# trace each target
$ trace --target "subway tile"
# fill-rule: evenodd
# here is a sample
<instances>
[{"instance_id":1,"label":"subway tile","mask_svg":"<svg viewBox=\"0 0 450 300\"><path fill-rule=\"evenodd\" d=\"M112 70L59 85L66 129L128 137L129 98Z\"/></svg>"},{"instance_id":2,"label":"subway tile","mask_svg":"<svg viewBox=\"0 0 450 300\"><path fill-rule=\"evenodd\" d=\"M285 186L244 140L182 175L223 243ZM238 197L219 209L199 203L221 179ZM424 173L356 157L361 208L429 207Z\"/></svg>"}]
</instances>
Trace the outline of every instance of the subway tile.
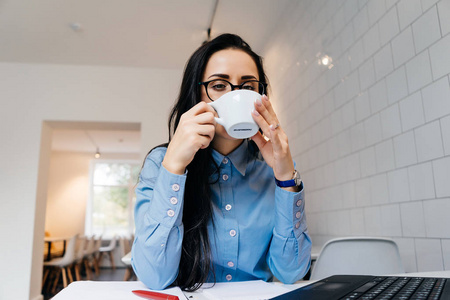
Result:
<instances>
[{"instance_id":1,"label":"subway tile","mask_svg":"<svg viewBox=\"0 0 450 300\"><path fill-rule=\"evenodd\" d=\"M359 0L346 0L343 6L344 12L344 17L345 23L347 23L351 21L355 16L358 12L358 8L357 1Z\"/></svg>"},{"instance_id":2,"label":"subway tile","mask_svg":"<svg viewBox=\"0 0 450 300\"><path fill-rule=\"evenodd\" d=\"M418 272L437 271L443 271L443 260L440 239L415 239L416 256L417 258Z\"/></svg>"},{"instance_id":3,"label":"subway tile","mask_svg":"<svg viewBox=\"0 0 450 300\"><path fill-rule=\"evenodd\" d=\"M405 269L405 272L417 272L417 266L414 239L410 238L397 238L393 237L394 240L398 246L403 265Z\"/></svg>"},{"instance_id":4,"label":"subway tile","mask_svg":"<svg viewBox=\"0 0 450 300\"><path fill-rule=\"evenodd\" d=\"M430 199L435 197L435 191L433 175L432 167L430 162L426 163L408 167L408 174L410 190L411 200L419 200Z\"/></svg>"},{"instance_id":5,"label":"subway tile","mask_svg":"<svg viewBox=\"0 0 450 300\"><path fill-rule=\"evenodd\" d=\"M338 136L338 150L340 154L341 158L343 156L349 155L347 154L351 153L351 143L350 139L351 139L349 130L343 130Z\"/></svg>"},{"instance_id":6,"label":"subway tile","mask_svg":"<svg viewBox=\"0 0 450 300\"><path fill-rule=\"evenodd\" d=\"M414 45L412 32L411 27L408 27L392 40L391 45L392 43L392 49L394 64L395 68L403 64L415 55Z\"/></svg>"},{"instance_id":7,"label":"subway tile","mask_svg":"<svg viewBox=\"0 0 450 300\"><path fill-rule=\"evenodd\" d=\"M349 56L351 60L350 61L351 69L354 70L358 68L364 60L363 48L363 44L361 39L360 39L352 45L352 46L349 50Z\"/></svg>"},{"instance_id":8,"label":"subway tile","mask_svg":"<svg viewBox=\"0 0 450 300\"><path fill-rule=\"evenodd\" d=\"M400 102L400 111L403 131L407 131L413 128L424 124L425 121L421 95L420 91L415 93L409 96Z\"/></svg>"},{"instance_id":9,"label":"subway tile","mask_svg":"<svg viewBox=\"0 0 450 300\"><path fill-rule=\"evenodd\" d=\"M393 143L391 139L382 142L376 145L375 148L377 167L377 171L378 173L387 171L392 170L395 168L395 163L394 150Z\"/></svg>"},{"instance_id":10,"label":"subway tile","mask_svg":"<svg viewBox=\"0 0 450 300\"><path fill-rule=\"evenodd\" d=\"M370 88L369 89L369 96L371 108L371 112L374 113L378 112L384 108L387 107L388 103L387 96L386 84L385 80L381 80Z\"/></svg>"},{"instance_id":11,"label":"subway tile","mask_svg":"<svg viewBox=\"0 0 450 300\"><path fill-rule=\"evenodd\" d=\"M352 208L356 207L356 202L355 185L353 181L346 183L341 186L342 192L342 203L344 208Z\"/></svg>"},{"instance_id":12,"label":"subway tile","mask_svg":"<svg viewBox=\"0 0 450 300\"><path fill-rule=\"evenodd\" d=\"M425 120L428 122L442 117L446 115L450 114L450 88L449 84L448 77L444 77L439 80L426 87L422 90L422 94L425 116Z\"/></svg>"},{"instance_id":13,"label":"subway tile","mask_svg":"<svg viewBox=\"0 0 450 300\"><path fill-rule=\"evenodd\" d=\"M347 179L350 180L355 180L360 178L361 177L360 168L359 153L355 153L350 155L345 158L345 167L347 174Z\"/></svg>"},{"instance_id":14,"label":"subway tile","mask_svg":"<svg viewBox=\"0 0 450 300\"><path fill-rule=\"evenodd\" d=\"M441 31L442 36L446 36L450 31L450 2L447 0L441 0L437 5L440 23Z\"/></svg>"},{"instance_id":15,"label":"subway tile","mask_svg":"<svg viewBox=\"0 0 450 300\"><path fill-rule=\"evenodd\" d=\"M402 30L409 25L422 14L422 12L420 0L402 0L397 3L400 27L401 29Z\"/></svg>"},{"instance_id":16,"label":"subway tile","mask_svg":"<svg viewBox=\"0 0 450 300\"><path fill-rule=\"evenodd\" d=\"M403 236L406 237L425 237L426 235L425 224L423 210L422 202L412 202L410 203L404 203L400 204L401 217Z\"/></svg>"},{"instance_id":17,"label":"subway tile","mask_svg":"<svg viewBox=\"0 0 450 300\"><path fill-rule=\"evenodd\" d=\"M357 124L350 129L351 140L351 144L352 152L362 150L365 146L365 139L364 122L363 124L362 122Z\"/></svg>"},{"instance_id":18,"label":"subway tile","mask_svg":"<svg viewBox=\"0 0 450 300\"><path fill-rule=\"evenodd\" d=\"M424 12L428 10L431 6L435 5L439 0L421 0L422 8L422 9Z\"/></svg>"},{"instance_id":19,"label":"subway tile","mask_svg":"<svg viewBox=\"0 0 450 300\"><path fill-rule=\"evenodd\" d=\"M354 103L353 101L350 101L342 107L342 114L343 124L343 128L348 128L355 124L356 120L356 116L355 112Z\"/></svg>"},{"instance_id":20,"label":"subway tile","mask_svg":"<svg viewBox=\"0 0 450 300\"><path fill-rule=\"evenodd\" d=\"M427 237L442 238L450 238L450 217L449 219L450 211L450 198L443 199L439 199L433 200L423 201L425 224Z\"/></svg>"},{"instance_id":21,"label":"subway tile","mask_svg":"<svg viewBox=\"0 0 450 300\"><path fill-rule=\"evenodd\" d=\"M386 8L389 9L396 4L399 0L386 0Z\"/></svg>"},{"instance_id":22,"label":"subway tile","mask_svg":"<svg viewBox=\"0 0 450 300\"><path fill-rule=\"evenodd\" d=\"M381 213L379 205L374 207L368 207L364 208L364 212L365 228L366 235L373 236L381 236L381 228L380 224L381 220Z\"/></svg>"},{"instance_id":23,"label":"subway tile","mask_svg":"<svg viewBox=\"0 0 450 300\"><path fill-rule=\"evenodd\" d=\"M417 155L415 143L414 133L411 131L405 133L394 138L394 148L396 163L396 165L398 168L411 165L417 163Z\"/></svg>"},{"instance_id":24,"label":"subway tile","mask_svg":"<svg viewBox=\"0 0 450 300\"><path fill-rule=\"evenodd\" d=\"M367 5L369 16L369 25L372 26L385 14L386 10L386 6L385 1L374 0L370 0Z\"/></svg>"},{"instance_id":25,"label":"subway tile","mask_svg":"<svg viewBox=\"0 0 450 300\"><path fill-rule=\"evenodd\" d=\"M436 6L425 13L417 20L412 24L412 28L416 53L419 53L426 48L441 38L440 28Z\"/></svg>"},{"instance_id":26,"label":"subway tile","mask_svg":"<svg viewBox=\"0 0 450 300\"><path fill-rule=\"evenodd\" d=\"M408 90L406 74L404 66L402 66L386 77L386 83L388 99L389 104L397 102L403 98L408 95Z\"/></svg>"},{"instance_id":27,"label":"subway tile","mask_svg":"<svg viewBox=\"0 0 450 300\"><path fill-rule=\"evenodd\" d=\"M371 58L361 65L358 70L359 74L360 84L361 91L364 91L376 81L374 64L373 63L373 59Z\"/></svg>"},{"instance_id":28,"label":"subway tile","mask_svg":"<svg viewBox=\"0 0 450 300\"><path fill-rule=\"evenodd\" d=\"M365 58L369 58L371 56L380 49L381 44L380 42L380 38L378 26L372 26L362 37L364 48L364 52Z\"/></svg>"},{"instance_id":29,"label":"subway tile","mask_svg":"<svg viewBox=\"0 0 450 300\"><path fill-rule=\"evenodd\" d=\"M344 27L345 25L345 20L343 6L336 11L335 12L334 16L332 21L335 34L336 35L338 35Z\"/></svg>"},{"instance_id":30,"label":"subway tile","mask_svg":"<svg viewBox=\"0 0 450 300\"><path fill-rule=\"evenodd\" d=\"M360 208L355 208L357 209L351 209L350 212L350 218L351 234L354 235L363 235L365 234L364 215L364 209Z\"/></svg>"},{"instance_id":31,"label":"subway tile","mask_svg":"<svg viewBox=\"0 0 450 300\"><path fill-rule=\"evenodd\" d=\"M370 108L370 102L368 92L364 92L359 95L355 99L355 103L356 121L358 122L366 118L371 115Z\"/></svg>"},{"instance_id":32,"label":"subway tile","mask_svg":"<svg viewBox=\"0 0 450 300\"><path fill-rule=\"evenodd\" d=\"M397 9L395 6L387 12L378 23L380 35L380 39L381 45L385 45L386 44L390 41L400 32L397 14Z\"/></svg>"},{"instance_id":33,"label":"subway tile","mask_svg":"<svg viewBox=\"0 0 450 300\"><path fill-rule=\"evenodd\" d=\"M373 145L381 141L382 139L382 131L381 126L380 115L378 114L374 114L365 121L364 122L365 129L366 135L366 143L368 146Z\"/></svg>"},{"instance_id":34,"label":"subway tile","mask_svg":"<svg viewBox=\"0 0 450 300\"><path fill-rule=\"evenodd\" d=\"M367 6L366 6L358 12L353 20L353 25L354 29L355 39L359 39L369 28L369 21L368 17Z\"/></svg>"},{"instance_id":35,"label":"subway tile","mask_svg":"<svg viewBox=\"0 0 450 300\"><path fill-rule=\"evenodd\" d=\"M450 156L433 161L433 168L434 176L436 191L436 197L450 197ZM449 202L450 204L450 200L446 200ZM450 230L449 233L450 235Z\"/></svg>"},{"instance_id":36,"label":"subway tile","mask_svg":"<svg viewBox=\"0 0 450 300\"><path fill-rule=\"evenodd\" d=\"M346 25L340 34L341 43L342 51L347 51L349 48L354 42L355 41L353 27L351 23L347 24L349 25Z\"/></svg>"},{"instance_id":37,"label":"subway tile","mask_svg":"<svg viewBox=\"0 0 450 300\"><path fill-rule=\"evenodd\" d=\"M443 256L444 264L444 270L450 270L450 240L448 239L443 239L441 240Z\"/></svg>"},{"instance_id":38,"label":"subway tile","mask_svg":"<svg viewBox=\"0 0 450 300\"><path fill-rule=\"evenodd\" d=\"M344 83L346 88L346 91L347 99L351 99L358 95L360 90L359 89L359 75L357 71L354 71L347 77Z\"/></svg>"},{"instance_id":39,"label":"subway tile","mask_svg":"<svg viewBox=\"0 0 450 300\"><path fill-rule=\"evenodd\" d=\"M376 79L379 80L387 75L392 72L394 68L393 63L391 48L391 44L388 44L382 48L379 52L374 55L374 60Z\"/></svg>"},{"instance_id":40,"label":"subway tile","mask_svg":"<svg viewBox=\"0 0 450 300\"><path fill-rule=\"evenodd\" d=\"M443 118L440 121L441 125L441 129L443 138L443 143L445 151L445 155L450 155L450 116Z\"/></svg>"},{"instance_id":41,"label":"subway tile","mask_svg":"<svg viewBox=\"0 0 450 300\"><path fill-rule=\"evenodd\" d=\"M429 48L431 62L431 66L433 74L433 79L437 79L441 77L450 73L450 36L448 33L447 35Z\"/></svg>"},{"instance_id":42,"label":"subway tile","mask_svg":"<svg viewBox=\"0 0 450 300\"><path fill-rule=\"evenodd\" d=\"M383 139L391 138L392 137L401 133L401 126L400 113L398 104L394 104L381 112L381 117L382 133Z\"/></svg>"},{"instance_id":43,"label":"subway tile","mask_svg":"<svg viewBox=\"0 0 450 300\"><path fill-rule=\"evenodd\" d=\"M398 169L388 173L387 175L388 181L388 185L390 202L396 203L397 202L406 202L410 200L409 189L408 173L406 168L401 168L403 169Z\"/></svg>"},{"instance_id":44,"label":"subway tile","mask_svg":"<svg viewBox=\"0 0 450 300\"><path fill-rule=\"evenodd\" d=\"M394 237L392 236L401 237L402 235L401 220L400 213L400 209L399 205L393 204L381 206L381 234L384 236Z\"/></svg>"},{"instance_id":45,"label":"subway tile","mask_svg":"<svg viewBox=\"0 0 450 300\"><path fill-rule=\"evenodd\" d=\"M370 180L369 178L365 178L355 182L355 187L356 201L357 207L365 207L370 205L371 201L371 189Z\"/></svg>"},{"instance_id":46,"label":"subway tile","mask_svg":"<svg viewBox=\"0 0 450 300\"><path fill-rule=\"evenodd\" d=\"M335 110L331 115L331 121L332 131L333 135L334 135L341 131L343 127L342 118L342 114L341 110Z\"/></svg>"},{"instance_id":47,"label":"subway tile","mask_svg":"<svg viewBox=\"0 0 450 300\"><path fill-rule=\"evenodd\" d=\"M384 204L389 202L389 194L388 189L387 178L386 174L381 174L371 177L370 176L371 191L372 189L371 201L372 205L377 205Z\"/></svg>"},{"instance_id":48,"label":"subway tile","mask_svg":"<svg viewBox=\"0 0 450 300\"><path fill-rule=\"evenodd\" d=\"M370 147L358 153L360 154L360 155L361 177L366 177L372 175L376 173L376 162L375 149L374 147Z\"/></svg>"},{"instance_id":49,"label":"subway tile","mask_svg":"<svg viewBox=\"0 0 450 300\"><path fill-rule=\"evenodd\" d=\"M416 129L415 130L416 150L417 148L418 161L421 162L441 157L444 155L441 132L440 127L439 121L434 121L434 122L427 124Z\"/></svg>"},{"instance_id":50,"label":"subway tile","mask_svg":"<svg viewBox=\"0 0 450 300\"><path fill-rule=\"evenodd\" d=\"M358 5L359 9L364 8L362 7L367 7L367 4L368 0L358 0Z\"/></svg>"},{"instance_id":51,"label":"subway tile","mask_svg":"<svg viewBox=\"0 0 450 300\"><path fill-rule=\"evenodd\" d=\"M408 82L408 88L410 93L414 92L428 84L432 81L432 75L430 65L430 61L429 57L428 50L427 50L412 58L406 65L406 71Z\"/></svg>"}]
</instances>

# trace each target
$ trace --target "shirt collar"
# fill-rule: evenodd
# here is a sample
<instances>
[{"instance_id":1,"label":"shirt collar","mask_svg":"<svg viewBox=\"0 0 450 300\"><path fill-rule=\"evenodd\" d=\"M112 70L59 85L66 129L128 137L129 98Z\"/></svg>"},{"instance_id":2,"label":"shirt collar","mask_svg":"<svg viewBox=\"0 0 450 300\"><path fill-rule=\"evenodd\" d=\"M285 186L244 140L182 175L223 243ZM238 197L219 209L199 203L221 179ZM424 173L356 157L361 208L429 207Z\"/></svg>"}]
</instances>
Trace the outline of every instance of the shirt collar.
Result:
<instances>
[{"instance_id":1,"label":"shirt collar","mask_svg":"<svg viewBox=\"0 0 450 300\"><path fill-rule=\"evenodd\" d=\"M230 155L225 156L216 151L217 150L212 149L212 155L215 162L219 167L223 162L223 160L226 156L228 159L239 172L241 175L245 176L245 172L247 167L248 161L248 141L245 139L234 151L229 154Z\"/></svg>"}]
</instances>

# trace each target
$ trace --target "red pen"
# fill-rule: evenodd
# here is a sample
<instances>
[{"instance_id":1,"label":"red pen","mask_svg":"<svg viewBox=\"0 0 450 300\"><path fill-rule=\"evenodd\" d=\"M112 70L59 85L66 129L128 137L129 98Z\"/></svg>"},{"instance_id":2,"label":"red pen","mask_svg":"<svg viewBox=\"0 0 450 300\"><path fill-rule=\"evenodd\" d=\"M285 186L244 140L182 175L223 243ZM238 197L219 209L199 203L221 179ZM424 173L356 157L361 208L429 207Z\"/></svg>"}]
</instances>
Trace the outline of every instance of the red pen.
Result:
<instances>
[{"instance_id":1,"label":"red pen","mask_svg":"<svg viewBox=\"0 0 450 300\"><path fill-rule=\"evenodd\" d=\"M156 300L179 300L179 298L178 296L166 294L158 292L141 290L133 290L132 292L136 295L147 299Z\"/></svg>"}]
</instances>

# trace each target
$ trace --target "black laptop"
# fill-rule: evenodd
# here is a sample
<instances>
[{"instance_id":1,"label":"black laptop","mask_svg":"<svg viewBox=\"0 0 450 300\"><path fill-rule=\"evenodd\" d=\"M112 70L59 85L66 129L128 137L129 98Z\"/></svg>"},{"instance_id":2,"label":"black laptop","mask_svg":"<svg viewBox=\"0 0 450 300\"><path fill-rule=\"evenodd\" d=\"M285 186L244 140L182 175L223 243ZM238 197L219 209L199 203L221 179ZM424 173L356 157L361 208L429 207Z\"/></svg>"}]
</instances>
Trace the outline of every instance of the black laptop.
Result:
<instances>
[{"instance_id":1,"label":"black laptop","mask_svg":"<svg viewBox=\"0 0 450 300\"><path fill-rule=\"evenodd\" d=\"M450 300L450 278L401 277L385 276L347 275L335 275L316 282L312 284L273 298L275 300L291 300L295 299L310 300L330 300L353 299L422 299L445 300Z\"/></svg>"}]
</instances>

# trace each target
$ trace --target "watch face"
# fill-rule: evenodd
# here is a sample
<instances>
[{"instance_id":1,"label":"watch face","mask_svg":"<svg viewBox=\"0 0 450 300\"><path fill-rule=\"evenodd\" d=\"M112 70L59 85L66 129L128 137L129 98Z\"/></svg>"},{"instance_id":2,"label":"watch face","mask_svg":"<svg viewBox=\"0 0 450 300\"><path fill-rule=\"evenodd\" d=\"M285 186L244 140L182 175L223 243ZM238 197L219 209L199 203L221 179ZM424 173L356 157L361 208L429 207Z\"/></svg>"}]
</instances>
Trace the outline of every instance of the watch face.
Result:
<instances>
[{"instance_id":1,"label":"watch face","mask_svg":"<svg viewBox=\"0 0 450 300\"><path fill-rule=\"evenodd\" d=\"M300 176L300 174L296 171L295 170L295 175L294 179L296 186L300 186L301 182L302 182Z\"/></svg>"}]
</instances>

